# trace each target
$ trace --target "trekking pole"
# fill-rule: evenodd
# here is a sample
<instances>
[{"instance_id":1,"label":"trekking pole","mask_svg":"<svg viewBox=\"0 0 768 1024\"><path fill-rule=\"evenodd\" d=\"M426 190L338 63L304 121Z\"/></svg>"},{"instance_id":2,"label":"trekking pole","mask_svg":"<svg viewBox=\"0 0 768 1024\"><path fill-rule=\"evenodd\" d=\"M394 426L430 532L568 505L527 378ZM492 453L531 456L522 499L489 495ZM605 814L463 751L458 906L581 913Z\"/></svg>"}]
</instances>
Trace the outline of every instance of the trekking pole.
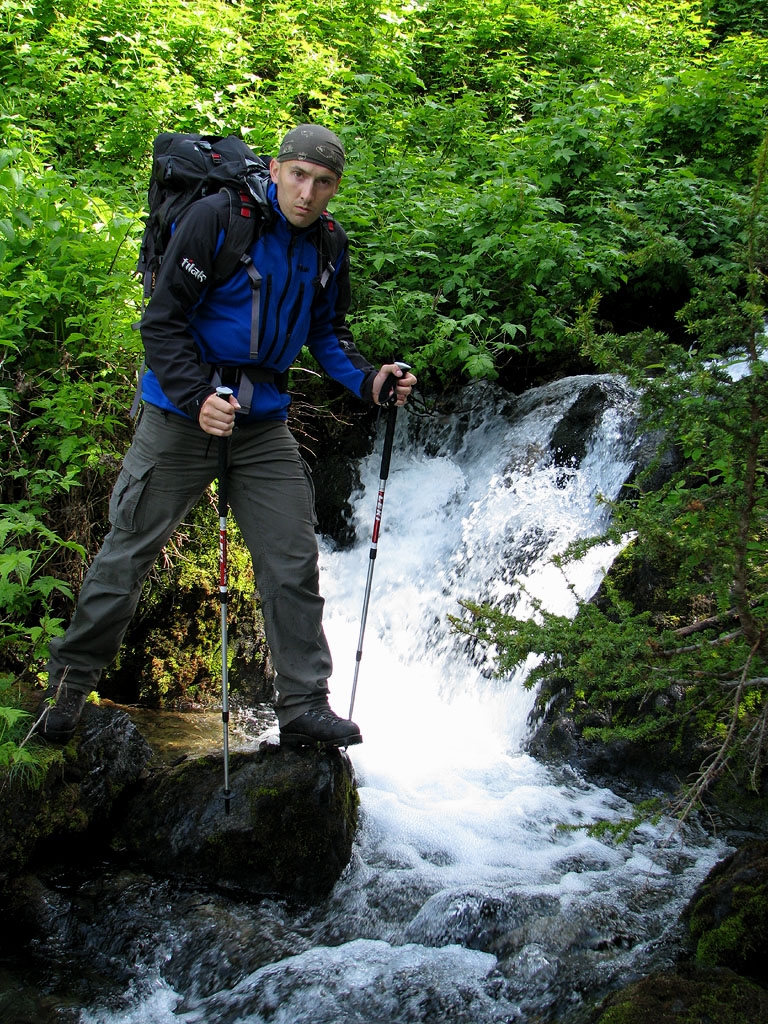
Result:
<instances>
[{"instance_id":1,"label":"trekking pole","mask_svg":"<svg viewBox=\"0 0 768 1024\"><path fill-rule=\"evenodd\" d=\"M219 592L221 612L222 660L222 703L224 782L224 805L226 815L230 812L229 760L229 705L228 682L227 608L228 596L227 569L227 515L228 511L227 472L229 459L230 437L220 437L218 453L218 504L219 526ZM217 396L226 400L234 393L230 388L219 386L216 390Z\"/></svg>"},{"instance_id":2,"label":"trekking pole","mask_svg":"<svg viewBox=\"0 0 768 1024\"><path fill-rule=\"evenodd\" d=\"M373 527L366 584L361 615L361 622L350 705L349 718L352 718L356 693L360 663L362 656L363 641L368 611L374 566L377 553L378 542L386 485L389 472L395 427L398 408L396 402L396 386L398 378L392 374L382 390L386 389L384 400L379 403L388 407L387 420L382 456L378 494ZM411 368L407 363L397 362L397 366L404 372Z\"/></svg>"}]
</instances>

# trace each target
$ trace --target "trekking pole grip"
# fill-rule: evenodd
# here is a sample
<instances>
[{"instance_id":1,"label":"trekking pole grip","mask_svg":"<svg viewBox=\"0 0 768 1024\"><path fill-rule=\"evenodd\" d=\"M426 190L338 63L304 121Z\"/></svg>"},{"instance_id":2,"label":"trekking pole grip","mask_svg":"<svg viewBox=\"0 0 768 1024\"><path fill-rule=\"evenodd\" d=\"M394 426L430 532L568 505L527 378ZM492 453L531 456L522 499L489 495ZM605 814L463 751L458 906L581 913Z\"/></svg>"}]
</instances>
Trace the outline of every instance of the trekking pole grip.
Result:
<instances>
[{"instance_id":1,"label":"trekking pole grip","mask_svg":"<svg viewBox=\"0 0 768 1024\"><path fill-rule=\"evenodd\" d=\"M381 388L378 400L380 406L385 407L389 407L395 405L397 401L397 392L396 390L399 379L393 372L387 378ZM410 365L404 362L399 361L395 361L395 365L404 373L410 369Z\"/></svg>"},{"instance_id":2,"label":"trekking pole grip","mask_svg":"<svg viewBox=\"0 0 768 1024\"><path fill-rule=\"evenodd\" d=\"M379 401L382 406L387 408L388 414L382 456L380 478L384 480L388 479L398 407L396 389L399 378L394 374L390 374L382 389ZM407 363L396 361L396 365L405 373L411 367Z\"/></svg>"}]
</instances>

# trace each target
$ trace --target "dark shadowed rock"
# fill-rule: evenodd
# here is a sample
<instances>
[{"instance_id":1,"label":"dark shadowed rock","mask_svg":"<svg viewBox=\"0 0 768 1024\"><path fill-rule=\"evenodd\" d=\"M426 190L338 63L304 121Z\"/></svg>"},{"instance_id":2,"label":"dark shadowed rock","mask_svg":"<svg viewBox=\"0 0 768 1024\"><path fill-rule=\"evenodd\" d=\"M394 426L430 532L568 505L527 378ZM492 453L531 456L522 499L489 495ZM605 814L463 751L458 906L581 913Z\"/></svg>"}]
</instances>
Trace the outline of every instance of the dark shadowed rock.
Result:
<instances>
[{"instance_id":1,"label":"dark shadowed rock","mask_svg":"<svg viewBox=\"0 0 768 1024\"><path fill-rule=\"evenodd\" d=\"M126 853L154 873L259 895L276 893L310 899L328 893L350 859L357 818L358 799L352 767L348 757L339 751L296 751L265 743L255 752L233 754L230 758L230 797L228 814L223 793L223 762L220 756L193 758L155 772L128 803L115 837Z\"/></svg>"},{"instance_id":2,"label":"dark shadowed rock","mask_svg":"<svg viewBox=\"0 0 768 1024\"><path fill-rule=\"evenodd\" d=\"M724 968L712 969L690 964L674 972L652 975L637 982L608 998L590 1020L590 1024L698 1024L763 1024L768 1020L768 991Z\"/></svg>"},{"instance_id":3,"label":"dark shadowed rock","mask_svg":"<svg viewBox=\"0 0 768 1024\"><path fill-rule=\"evenodd\" d=\"M596 378L594 383L580 391L575 392L576 396L575 400L565 413L551 435L550 444L556 466L579 466L586 452L588 442L605 411L617 399L613 393L617 388L609 378Z\"/></svg>"},{"instance_id":4,"label":"dark shadowed rock","mask_svg":"<svg viewBox=\"0 0 768 1024\"><path fill-rule=\"evenodd\" d=\"M151 747L127 712L108 703L101 706L87 705L76 738L59 752L44 777L35 787L18 778L7 782L0 817L0 883L6 883L31 867L80 862L85 851L90 859L117 854L154 874L196 884L258 895L270 893L308 899L327 893L349 862L357 822L358 796L351 762L344 752L282 749L277 742L250 742L251 749L231 752L229 814L224 809L222 755L191 756L193 750L210 751L212 716L176 715L167 725L170 736Z\"/></svg>"},{"instance_id":5,"label":"dark shadowed rock","mask_svg":"<svg viewBox=\"0 0 768 1024\"><path fill-rule=\"evenodd\" d=\"M127 790L141 778L152 756L152 751L127 714L111 706L101 707L86 705L78 734L49 768L44 778L34 783L22 778L12 778L6 783L0 822L0 881L20 871L33 858L50 849L52 853L59 852L88 831L98 831L105 826L116 804Z\"/></svg>"},{"instance_id":6,"label":"dark shadowed rock","mask_svg":"<svg viewBox=\"0 0 768 1024\"><path fill-rule=\"evenodd\" d=\"M768 972L768 841L749 842L713 868L692 899L684 915L695 943L697 960L707 966L728 968L764 986Z\"/></svg>"},{"instance_id":7,"label":"dark shadowed rock","mask_svg":"<svg viewBox=\"0 0 768 1024\"><path fill-rule=\"evenodd\" d=\"M141 778L152 756L152 750L127 713L111 706L97 707L86 707L80 734L77 763L82 775L79 794L82 802L92 809L92 815L107 816L124 790Z\"/></svg>"}]
</instances>

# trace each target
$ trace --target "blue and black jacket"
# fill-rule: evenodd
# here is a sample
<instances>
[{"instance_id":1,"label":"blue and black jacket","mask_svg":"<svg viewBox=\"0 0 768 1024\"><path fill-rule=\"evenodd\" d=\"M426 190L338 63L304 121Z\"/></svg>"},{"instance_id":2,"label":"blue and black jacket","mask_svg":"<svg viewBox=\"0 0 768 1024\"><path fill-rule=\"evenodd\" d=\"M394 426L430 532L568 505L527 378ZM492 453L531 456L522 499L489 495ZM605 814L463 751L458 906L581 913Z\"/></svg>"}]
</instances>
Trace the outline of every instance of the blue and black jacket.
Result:
<instances>
[{"instance_id":1,"label":"blue and black jacket","mask_svg":"<svg viewBox=\"0 0 768 1024\"><path fill-rule=\"evenodd\" d=\"M249 254L261 278L258 355L251 357L251 283L245 265L220 284L215 279L215 262L229 223L231 198L224 191L198 201L181 221L171 239L150 300L140 324L148 368L141 383L143 401L197 420L202 403L216 391L212 368L220 371L237 395L240 373L247 372L254 383L248 413L237 420L287 419L290 398L281 382L305 344L325 372L363 400L372 402L372 384L377 371L359 354L345 321L350 301L348 245L339 225L333 224L345 243L328 274L319 273L327 229L319 220L305 231L294 228L279 211L275 183L270 183L268 194L275 215L256 232Z\"/></svg>"}]
</instances>

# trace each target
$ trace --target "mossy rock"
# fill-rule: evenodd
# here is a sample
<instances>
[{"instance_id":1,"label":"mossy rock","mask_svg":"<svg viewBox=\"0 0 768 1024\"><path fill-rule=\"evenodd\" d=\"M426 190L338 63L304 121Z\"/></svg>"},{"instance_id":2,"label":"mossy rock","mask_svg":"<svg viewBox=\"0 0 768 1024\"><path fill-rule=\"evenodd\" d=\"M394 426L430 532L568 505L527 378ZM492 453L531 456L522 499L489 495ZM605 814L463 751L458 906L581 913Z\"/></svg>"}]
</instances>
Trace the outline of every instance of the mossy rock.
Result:
<instances>
[{"instance_id":1,"label":"mossy rock","mask_svg":"<svg viewBox=\"0 0 768 1024\"><path fill-rule=\"evenodd\" d=\"M768 841L756 841L747 844L715 867L698 890L685 912L698 963L705 967L727 967L762 984L765 980L768 961Z\"/></svg>"},{"instance_id":2,"label":"mossy rock","mask_svg":"<svg viewBox=\"0 0 768 1024\"><path fill-rule=\"evenodd\" d=\"M96 833L105 826L115 806L125 792L139 780L152 756L151 750L126 713L112 707L87 704L83 712L81 726L70 743L51 752L42 778L30 782L20 778L7 778L0 814L0 884L23 871L28 863L48 850L58 854L81 842L84 834L89 833L89 846L94 847Z\"/></svg>"},{"instance_id":3,"label":"mossy rock","mask_svg":"<svg viewBox=\"0 0 768 1024\"><path fill-rule=\"evenodd\" d=\"M706 968L692 964L681 967L678 971L650 976L607 998L591 1020L591 1024L766 1024L768 1020L768 993L765 989L725 968Z\"/></svg>"},{"instance_id":4,"label":"mossy rock","mask_svg":"<svg viewBox=\"0 0 768 1024\"><path fill-rule=\"evenodd\" d=\"M357 821L359 798L350 759L342 751L292 750L264 742L257 751L234 753L229 758L230 799L223 799L223 759L219 756L188 758L175 765L155 771L126 806L115 846L155 874L253 896L282 895L309 901L328 894L350 860Z\"/></svg>"}]
</instances>

